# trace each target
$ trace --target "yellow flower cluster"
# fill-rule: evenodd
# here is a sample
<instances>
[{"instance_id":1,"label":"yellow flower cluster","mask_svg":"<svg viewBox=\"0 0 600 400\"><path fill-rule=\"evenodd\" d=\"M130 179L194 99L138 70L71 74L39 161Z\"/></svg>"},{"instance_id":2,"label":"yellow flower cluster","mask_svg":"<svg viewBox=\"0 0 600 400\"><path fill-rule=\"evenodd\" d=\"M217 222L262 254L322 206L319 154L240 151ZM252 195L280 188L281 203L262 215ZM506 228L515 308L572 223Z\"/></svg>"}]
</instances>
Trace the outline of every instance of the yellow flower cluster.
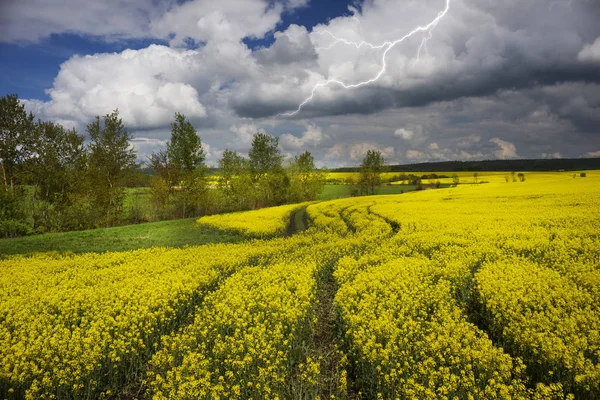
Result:
<instances>
[{"instance_id":1,"label":"yellow flower cluster","mask_svg":"<svg viewBox=\"0 0 600 400\"><path fill-rule=\"evenodd\" d=\"M260 262L276 252L283 250L280 243L260 244L212 245L183 249L149 249L122 253L90 254L74 256L41 255L30 257L16 257L0 262L0 320L0 377L2 397L53 398L96 398L101 391L121 386L134 370L145 369L145 364L163 334L182 324L205 294L227 276L249 263Z\"/></svg>"},{"instance_id":2,"label":"yellow flower cluster","mask_svg":"<svg viewBox=\"0 0 600 400\"><path fill-rule=\"evenodd\" d=\"M498 348L474 326L465 320L451 293L451 286L447 280L436 280L431 272L433 264L425 258L398 258L393 261L376 266L359 265L368 260L361 262L345 259L339 263L336 275L344 276L335 300L346 326L351 356L356 360L355 369L360 380L359 384L367 398L441 398L525 398L527 393L523 381L518 377L522 372L522 366ZM354 274L347 270L357 268L362 271ZM344 279L353 275L354 279Z\"/></svg>"},{"instance_id":3,"label":"yellow flower cluster","mask_svg":"<svg viewBox=\"0 0 600 400\"><path fill-rule=\"evenodd\" d=\"M523 356L529 367L529 373L541 382L552 382L557 377L570 383L577 398L600 398L600 304L588 291L579 288L575 283L549 268L521 259L514 259L506 261L486 264L476 275L475 279L478 296L485 307L488 323L493 334L503 338L506 347Z\"/></svg>"},{"instance_id":4,"label":"yellow flower cluster","mask_svg":"<svg viewBox=\"0 0 600 400\"><path fill-rule=\"evenodd\" d=\"M265 267L248 267L233 275L215 292L208 297L203 305L197 312L194 322L181 333L166 337L162 341L163 349L154 355L150 364L148 379L148 392L155 399L233 399L294 398L292 379L305 379L305 385L310 384L318 373L318 365L303 357L302 342L309 334L312 325L311 312L315 289L314 275L316 268L315 260L301 259L281 262Z\"/></svg>"},{"instance_id":5,"label":"yellow flower cluster","mask_svg":"<svg viewBox=\"0 0 600 400\"><path fill-rule=\"evenodd\" d=\"M199 224L207 225L220 230L236 232L248 237L259 238L268 238L283 234L290 223L290 218L293 213L306 207L310 202L305 203L286 205L255 210L208 216L203 217L198 220Z\"/></svg>"},{"instance_id":6,"label":"yellow flower cluster","mask_svg":"<svg viewBox=\"0 0 600 400\"><path fill-rule=\"evenodd\" d=\"M313 225L315 225L319 230L337 234L344 234L349 231L348 226L342 218L341 213L341 208L338 202L327 202L323 203L319 203L308 206L307 211L308 217Z\"/></svg>"}]
</instances>

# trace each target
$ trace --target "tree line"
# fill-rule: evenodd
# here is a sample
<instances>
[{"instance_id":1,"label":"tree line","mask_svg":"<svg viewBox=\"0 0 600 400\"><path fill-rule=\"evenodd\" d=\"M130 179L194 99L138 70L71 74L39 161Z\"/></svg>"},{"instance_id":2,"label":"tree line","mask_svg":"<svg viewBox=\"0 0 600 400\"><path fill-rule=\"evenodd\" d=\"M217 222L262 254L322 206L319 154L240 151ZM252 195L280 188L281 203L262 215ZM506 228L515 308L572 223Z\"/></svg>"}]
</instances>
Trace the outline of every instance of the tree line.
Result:
<instances>
[{"instance_id":1,"label":"tree line","mask_svg":"<svg viewBox=\"0 0 600 400\"><path fill-rule=\"evenodd\" d=\"M86 128L89 139L86 144L85 136L54 122L35 120L33 113L28 113L16 94L0 97L0 237L20 236L35 233L76 230L111 226L140 221L133 206L128 216L126 208L126 188L139 186L142 175L142 163L138 163L136 151L130 144L132 137L123 123L117 110L102 117L98 116ZM194 217L219 212L245 210L288 203L315 200L324 185L326 171L316 168L312 153L305 152L285 163L277 138L261 132L255 134L247 158L231 150L224 150L216 175L211 175L206 164L206 154L200 137L191 123L183 114L176 113L171 128L171 137L166 149L153 153L146 163L153 171L150 181L150 203L153 209L153 220Z\"/></svg>"}]
</instances>

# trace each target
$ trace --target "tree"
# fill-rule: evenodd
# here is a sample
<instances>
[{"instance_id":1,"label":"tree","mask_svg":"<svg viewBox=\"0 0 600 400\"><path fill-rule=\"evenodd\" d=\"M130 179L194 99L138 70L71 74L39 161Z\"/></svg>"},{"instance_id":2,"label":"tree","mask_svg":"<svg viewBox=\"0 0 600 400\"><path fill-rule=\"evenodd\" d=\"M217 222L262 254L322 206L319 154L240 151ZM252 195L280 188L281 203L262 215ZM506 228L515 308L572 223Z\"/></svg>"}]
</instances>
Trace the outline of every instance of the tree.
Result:
<instances>
[{"instance_id":1,"label":"tree","mask_svg":"<svg viewBox=\"0 0 600 400\"><path fill-rule=\"evenodd\" d=\"M452 176L452 178L454 185L458 185L460 183L460 179L457 173L454 173Z\"/></svg>"},{"instance_id":2,"label":"tree","mask_svg":"<svg viewBox=\"0 0 600 400\"><path fill-rule=\"evenodd\" d=\"M310 152L304 151L301 155L294 157L288 168L290 176L290 202L299 202L312 200L316 200L318 194L322 191L326 177L325 172L316 168L314 158Z\"/></svg>"},{"instance_id":3,"label":"tree","mask_svg":"<svg viewBox=\"0 0 600 400\"><path fill-rule=\"evenodd\" d=\"M249 155L249 170L256 195L254 207L256 208L283 203L287 197L287 193L289 186L289 179L284 173L282 165L283 160L283 156L278 146L278 139L264 133L259 132L254 135Z\"/></svg>"},{"instance_id":4,"label":"tree","mask_svg":"<svg viewBox=\"0 0 600 400\"><path fill-rule=\"evenodd\" d=\"M169 209L172 202L174 188L177 183L177 172L172 164L169 162L166 150L160 150L151 154L148 158L148 163L153 172L153 174L150 180L151 190L150 198L154 206L155 216L161 219L168 218L173 214Z\"/></svg>"},{"instance_id":5,"label":"tree","mask_svg":"<svg viewBox=\"0 0 600 400\"><path fill-rule=\"evenodd\" d=\"M253 195L252 190L253 186L249 170L248 160L233 151L226 149L218 163L219 170L218 175L218 186L223 194L226 204L227 210L242 210L252 207L252 203Z\"/></svg>"},{"instance_id":6,"label":"tree","mask_svg":"<svg viewBox=\"0 0 600 400\"><path fill-rule=\"evenodd\" d=\"M361 193L362 194L374 195L382 184L381 173L385 171L385 161L380 151L372 150L368 150L360 166L359 185Z\"/></svg>"},{"instance_id":7,"label":"tree","mask_svg":"<svg viewBox=\"0 0 600 400\"><path fill-rule=\"evenodd\" d=\"M197 134L195 129L191 123L186 119L185 115L179 113L175 113L175 120L171 125L171 140L167 145L167 153L169 161L174 167L178 171L183 174L196 172L200 169L206 168L204 163L206 156L200 138Z\"/></svg>"},{"instance_id":8,"label":"tree","mask_svg":"<svg viewBox=\"0 0 600 400\"><path fill-rule=\"evenodd\" d=\"M88 226L90 207L79 208L81 212L74 213L75 207L71 208L75 203L84 201L87 181L86 152L84 144L84 136L77 133L75 129L68 130L58 123L38 121L35 126L36 133L31 155L24 165L28 175L27 181L32 185L30 218L36 231L55 231L67 228L75 229Z\"/></svg>"},{"instance_id":9,"label":"tree","mask_svg":"<svg viewBox=\"0 0 600 400\"><path fill-rule=\"evenodd\" d=\"M102 214L102 219L106 226L114 225L120 220L124 197L124 188L128 181L135 175L135 170L139 167L136 163L136 151L130 147L129 141L131 137L119 116L117 109L112 113L103 117L105 124L101 125L99 115L87 128L90 137L89 154L89 162L90 176L92 183L92 195L96 207Z\"/></svg>"},{"instance_id":10,"label":"tree","mask_svg":"<svg viewBox=\"0 0 600 400\"><path fill-rule=\"evenodd\" d=\"M179 113L175 113L175 120L171 125L171 140L167 145L167 162L172 168L175 174L179 187L176 196L180 208L182 212L181 216L184 218L191 213L197 216L200 212L202 198L205 193L206 187L206 168L205 161L206 155L201 140L191 122L186 119L185 115Z\"/></svg>"},{"instance_id":11,"label":"tree","mask_svg":"<svg viewBox=\"0 0 600 400\"><path fill-rule=\"evenodd\" d=\"M78 191L83 179L82 174L85 170L86 154L83 135L79 135L75 129L67 130L60 124L39 121L36 125L36 138L33 148L35 156L31 158L32 181L37 185L39 199L49 203L65 206L70 202L70 195Z\"/></svg>"},{"instance_id":12,"label":"tree","mask_svg":"<svg viewBox=\"0 0 600 400\"><path fill-rule=\"evenodd\" d=\"M265 175L282 169L283 156L278 146L278 142L279 138L275 138L266 133L258 132L253 136L251 147L249 154L249 167L255 181L259 180Z\"/></svg>"},{"instance_id":13,"label":"tree","mask_svg":"<svg viewBox=\"0 0 600 400\"><path fill-rule=\"evenodd\" d=\"M9 94L0 98L0 172L2 181L5 187L9 187L12 192L14 189L14 185L19 182L17 174L17 170L20 165L31 156L35 135L34 114L25 112L24 105L20 103L18 96Z\"/></svg>"}]
</instances>

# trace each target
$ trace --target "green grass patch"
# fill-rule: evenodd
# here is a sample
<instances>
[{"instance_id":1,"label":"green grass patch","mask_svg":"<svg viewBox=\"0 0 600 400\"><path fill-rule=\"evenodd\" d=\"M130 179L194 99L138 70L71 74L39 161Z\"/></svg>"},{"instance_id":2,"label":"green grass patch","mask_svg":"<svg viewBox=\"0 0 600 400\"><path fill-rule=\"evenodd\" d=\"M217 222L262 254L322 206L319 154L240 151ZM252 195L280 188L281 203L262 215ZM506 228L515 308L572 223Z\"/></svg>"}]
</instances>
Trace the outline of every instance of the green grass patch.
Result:
<instances>
[{"instance_id":1,"label":"green grass patch","mask_svg":"<svg viewBox=\"0 0 600 400\"><path fill-rule=\"evenodd\" d=\"M245 239L235 234L223 232L197 224L196 219L192 218L124 226L73 232L54 233L11 239L0 239L0 255L25 254L50 251L79 253L92 252L100 253L108 251L125 251L156 246L163 247L178 247L226 242L238 242Z\"/></svg>"}]
</instances>

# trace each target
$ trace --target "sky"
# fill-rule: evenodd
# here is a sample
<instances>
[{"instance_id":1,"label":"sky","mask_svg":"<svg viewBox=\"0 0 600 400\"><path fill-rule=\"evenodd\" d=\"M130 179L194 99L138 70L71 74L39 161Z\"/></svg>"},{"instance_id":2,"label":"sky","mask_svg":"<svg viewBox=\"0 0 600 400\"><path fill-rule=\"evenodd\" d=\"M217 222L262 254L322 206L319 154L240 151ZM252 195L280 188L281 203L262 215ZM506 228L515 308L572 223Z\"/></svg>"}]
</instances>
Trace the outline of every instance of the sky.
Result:
<instances>
[{"instance_id":1,"label":"sky","mask_svg":"<svg viewBox=\"0 0 600 400\"><path fill-rule=\"evenodd\" d=\"M207 163L214 166L225 148L247 154L254 132L263 131L278 137L280 146L288 158L310 150L321 167L357 166L369 148L381 151L388 164L457 160L600 157L600 2L596 0L354 0L129 0L22 0L0 2L0 96L15 92L29 111L42 120L53 120L84 133L92 118L118 109L141 159L167 145L175 111L185 114L195 126L208 153Z\"/></svg>"}]
</instances>

